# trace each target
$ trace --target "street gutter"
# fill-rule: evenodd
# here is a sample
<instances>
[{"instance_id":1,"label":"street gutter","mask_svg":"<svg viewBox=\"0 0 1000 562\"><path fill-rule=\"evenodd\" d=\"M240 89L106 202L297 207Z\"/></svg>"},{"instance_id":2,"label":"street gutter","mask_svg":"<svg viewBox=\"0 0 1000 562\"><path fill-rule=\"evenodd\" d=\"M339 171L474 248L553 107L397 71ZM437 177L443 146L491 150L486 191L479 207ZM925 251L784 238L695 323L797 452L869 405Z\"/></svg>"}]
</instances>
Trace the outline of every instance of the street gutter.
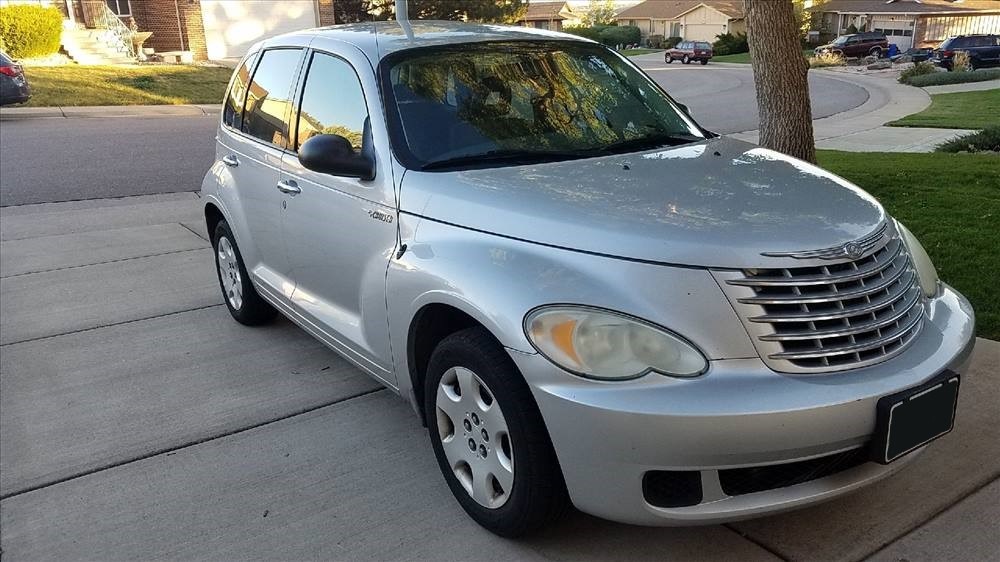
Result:
<instances>
[{"instance_id":1,"label":"street gutter","mask_svg":"<svg viewBox=\"0 0 1000 562\"><path fill-rule=\"evenodd\" d=\"M217 115L221 113L221 104L185 104L183 105L142 105L120 106L74 106L52 107L26 107L0 108L0 121L42 118L93 118L128 117L185 116L196 116Z\"/></svg>"}]
</instances>

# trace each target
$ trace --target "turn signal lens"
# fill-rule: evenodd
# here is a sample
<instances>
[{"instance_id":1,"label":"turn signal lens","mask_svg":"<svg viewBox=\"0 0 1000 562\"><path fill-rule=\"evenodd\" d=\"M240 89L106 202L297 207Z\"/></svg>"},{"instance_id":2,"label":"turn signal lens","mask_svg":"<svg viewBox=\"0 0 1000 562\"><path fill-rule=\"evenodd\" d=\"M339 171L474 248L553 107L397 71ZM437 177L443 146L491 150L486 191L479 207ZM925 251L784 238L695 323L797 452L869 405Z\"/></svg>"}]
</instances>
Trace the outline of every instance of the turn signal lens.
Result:
<instances>
[{"instance_id":1,"label":"turn signal lens","mask_svg":"<svg viewBox=\"0 0 1000 562\"><path fill-rule=\"evenodd\" d=\"M525 331L530 341L542 355L567 370L584 377L607 380L623 380L636 378L653 371L674 377L694 377L707 370L707 360L694 346L675 334L641 320L610 311L584 307L553 306L536 309L525 318Z\"/></svg>"}]
</instances>

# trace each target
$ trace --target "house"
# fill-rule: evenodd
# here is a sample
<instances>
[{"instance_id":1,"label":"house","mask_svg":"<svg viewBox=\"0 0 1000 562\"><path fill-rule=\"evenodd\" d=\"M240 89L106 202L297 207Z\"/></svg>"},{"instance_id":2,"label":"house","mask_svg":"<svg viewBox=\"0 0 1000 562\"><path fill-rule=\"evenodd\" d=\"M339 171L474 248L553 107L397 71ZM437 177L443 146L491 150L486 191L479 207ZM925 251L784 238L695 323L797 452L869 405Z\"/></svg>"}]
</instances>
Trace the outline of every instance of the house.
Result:
<instances>
[{"instance_id":1,"label":"house","mask_svg":"<svg viewBox=\"0 0 1000 562\"><path fill-rule=\"evenodd\" d=\"M565 1L529 1L525 14L516 24L523 26L551 30L560 30L565 26L573 26L582 24L580 18L573 10L569 3Z\"/></svg>"},{"instance_id":2,"label":"house","mask_svg":"<svg viewBox=\"0 0 1000 562\"><path fill-rule=\"evenodd\" d=\"M651 35L661 35L665 37L680 37L686 40L714 41L719 34L745 32L745 26L742 0L648 0L617 14L618 25L631 25L639 28L644 39Z\"/></svg>"},{"instance_id":3,"label":"house","mask_svg":"<svg viewBox=\"0 0 1000 562\"><path fill-rule=\"evenodd\" d=\"M845 34L852 25L859 30L884 32L888 40L903 50L913 47L934 47L950 36L977 33L1000 33L1000 1L996 0L829 0L809 9L814 15L814 29L821 31L821 40L826 40L838 35Z\"/></svg>"},{"instance_id":4,"label":"house","mask_svg":"<svg viewBox=\"0 0 1000 562\"><path fill-rule=\"evenodd\" d=\"M158 52L183 52L197 60L239 57L254 43L264 38L285 32L334 24L334 0L262 0L244 1L222 0L29 0L34 4L55 6L63 12L65 20L63 37L64 49L83 62L99 59L119 61L118 53L132 55L128 39L134 31L153 33L142 45ZM7 3L27 0L0 0Z\"/></svg>"}]
</instances>

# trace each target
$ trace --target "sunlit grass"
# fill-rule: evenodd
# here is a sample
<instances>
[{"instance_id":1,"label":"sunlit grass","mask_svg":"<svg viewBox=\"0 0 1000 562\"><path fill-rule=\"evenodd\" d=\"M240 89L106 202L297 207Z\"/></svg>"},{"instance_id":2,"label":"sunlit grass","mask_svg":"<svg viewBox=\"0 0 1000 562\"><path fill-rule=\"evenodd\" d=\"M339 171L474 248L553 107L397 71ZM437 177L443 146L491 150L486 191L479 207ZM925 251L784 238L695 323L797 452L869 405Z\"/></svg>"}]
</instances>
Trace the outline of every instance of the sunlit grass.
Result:
<instances>
[{"instance_id":1,"label":"sunlit grass","mask_svg":"<svg viewBox=\"0 0 1000 562\"><path fill-rule=\"evenodd\" d=\"M221 103L232 70L225 68L177 65L102 66L64 65L49 67L27 67L25 72L33 94L28 106L150 105L201 103Z\"/></svg>"}]
</instances>

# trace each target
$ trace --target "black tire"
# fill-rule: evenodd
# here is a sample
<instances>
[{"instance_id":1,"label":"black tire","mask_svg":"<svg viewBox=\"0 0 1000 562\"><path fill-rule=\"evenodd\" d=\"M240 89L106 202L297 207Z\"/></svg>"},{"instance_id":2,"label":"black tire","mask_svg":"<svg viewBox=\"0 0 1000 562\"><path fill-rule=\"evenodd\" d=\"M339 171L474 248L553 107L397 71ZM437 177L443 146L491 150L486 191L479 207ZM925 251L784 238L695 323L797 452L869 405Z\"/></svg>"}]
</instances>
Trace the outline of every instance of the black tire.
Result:
<instances>
[{"instance_id":1,"label":"black tire","mask_svg":"<svg viewBox=\"0 0 1000 562\"><path fill-rule=\"evenodd\" d=\"M489 531L504 537L518 537L538 530L560 517L570 504L561 471L546 428L527 384L511 359L488 331L481 327L473 327L454 333L440 342L430 358L424 385L424 409L430 439L442 473L455 498L470 517ZM438 386L444 374L453 367L463 367L472 371L490 389L506 420L513 456L513 486L508 498L499 508L489 508L475 501L458 480L446 457L439 433L436 400Z\"/></svg>"},{"instance_id":2,"label":"black tire","mask_svg":"<svg viewBox=\"0 0 1000 562\"><path fill-rule=\"evenodd\" d=\"M701 65L707 65L708 63L708 59L702 59L700 62Z\"/></svg>"},{"instance_id":3,"label":"black tire","mask_svg":"<svg viewBox=\"0 0 1000 562\"><path fill-rule=\"evenodd\" d=\"M882 58L882 49L879 47L873 47L869 52L870 55L874 56L878 59Z\"/></svg>"},{"instance_id":4,"label":"black tire","mask_svg":"<svg viewBox=\"0 0 1000 562\"><path fill-rule=\"evenodd\" d=\"M273 320L278 312L271 305L261 298L254 288L247 271L231 228L225 220L221 220L216 227L212 240L217 273L224 301L230 313L234 319L244 325L253 326L264 324ZM220 263L220 246L225 238L230 245L235 256L235 267L238 271L239 281L242 292L242 300L238 308L234 305L226 288Z\"/></svg>"},{"instance_id":5,"label":"black tire","mask_svg":"<svg viewBox=\"0 0 1000 562\"><path fill-rule=\"evenodd\" d=\"M690 59L688 55L684 55L682 59L682 63L685 64L690 64Z\"/></svg>"},{"instance_id":6,"label":"black tire","mask_svg":"<svg viewBox=\"0 0 1000 562\"><path fill-rule=\"evenodd\" d=\"M674 59L670 56L666 56L665 59L665 63L670 64L672 63Z\"/></svg>"}]
</instances>

